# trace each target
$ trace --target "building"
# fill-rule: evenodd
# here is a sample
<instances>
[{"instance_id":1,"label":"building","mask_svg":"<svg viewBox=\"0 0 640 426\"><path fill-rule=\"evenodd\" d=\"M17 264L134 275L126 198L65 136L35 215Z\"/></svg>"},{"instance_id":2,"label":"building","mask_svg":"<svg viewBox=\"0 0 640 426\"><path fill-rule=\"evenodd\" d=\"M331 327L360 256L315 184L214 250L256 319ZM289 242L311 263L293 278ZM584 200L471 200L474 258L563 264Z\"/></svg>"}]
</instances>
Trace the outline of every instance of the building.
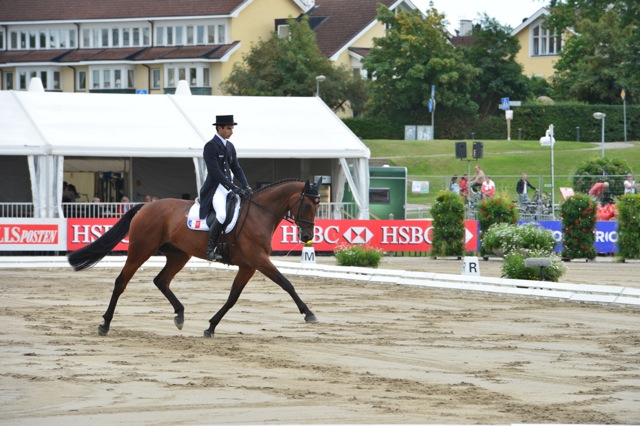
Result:
<instances>
[{"instance_id":1,"label":"building","mask_svg":"<svg viewBox=\"0 0 640 426\"><path fill-rule=\"evenodd\" d=\"M308 13L321 50L336 64L349 66L357 73L361 73L360 59L373 44L373 37L384 36L384 28L376 19L376 5L382 3L394 10L412 10L416 7L408 0L211 0L112 0L108 2L93 0L0 0L0 90L27 90L31 77L40 77L46 91L106 93L173 93L179 80L186 80L193 95L220 95L219 83L229 76L235 63L241 62L253 43L270 37L272 30L286 36L286 19Z\"/></svg>"},{"instance_id":2,"label":"building","mask_svg":"<svg viewBox=\"0 0 640 426\"><path fill-rule=\"evenodd\" d=\"M511 34L517 37L521 46L520 52L516 55L516 59L523 67L523 73L529 77L540 77L548 79L555 73L554 65L559 58L559 55L563 47L563 37L557 33L552 29L545 28L545 18L550 15L550 11L546 8L542 8L525 20L513 30ZM567 35L572 34L568 30Z\"/></svg>"}]
</instances>

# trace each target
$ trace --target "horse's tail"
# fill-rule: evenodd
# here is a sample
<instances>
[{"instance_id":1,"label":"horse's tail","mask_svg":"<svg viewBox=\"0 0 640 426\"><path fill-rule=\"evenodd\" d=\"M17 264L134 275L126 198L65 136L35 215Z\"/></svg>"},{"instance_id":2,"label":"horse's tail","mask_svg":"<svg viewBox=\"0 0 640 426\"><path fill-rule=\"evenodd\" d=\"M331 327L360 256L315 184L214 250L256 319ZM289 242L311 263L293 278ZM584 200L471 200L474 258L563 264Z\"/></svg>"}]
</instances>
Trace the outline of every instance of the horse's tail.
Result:
<instances>
[{"instance_id":1,"label":"horse's tail","mask_svg":"<svg viewBox=\"0 0 640 426\"><path fill-rule=\"evenodd\" d=\"M130 209L115 225L99 238L90 244L80 249L69 253L67 256L68 261L75 271L80 271L91 267L97 263L102 259L126 236L129 231L131 222L133 218L145 204L137 204Z\"/></svg>"}]
</instances>

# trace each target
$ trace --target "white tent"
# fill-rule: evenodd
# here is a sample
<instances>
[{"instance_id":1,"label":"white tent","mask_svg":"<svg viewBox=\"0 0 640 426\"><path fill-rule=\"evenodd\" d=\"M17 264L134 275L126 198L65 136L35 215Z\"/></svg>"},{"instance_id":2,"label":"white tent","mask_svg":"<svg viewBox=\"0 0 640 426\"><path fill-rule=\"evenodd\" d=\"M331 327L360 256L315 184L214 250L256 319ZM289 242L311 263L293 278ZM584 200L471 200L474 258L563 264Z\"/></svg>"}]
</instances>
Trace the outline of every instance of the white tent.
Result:
<instances>
[{"instance_id":1,"label":"white tent","mask_svg":"<svg viewBox=\"0 0 640 426\"><path fill-rule=\"evenodd\" d=\"M360 218L368 218L368 162L370 151L318 97L250 97L159 95L102 94L0 91L0 156L28 156L35 215L39 217L56 217L61 215L60 204L63 175L63 159L68 156L81 158L106 157L182 158L193 159L198 191L207 172L201 157L203 144L213 136L215 115L233 114L238 124L232 138L246 172L248 164L289 170L263 171L263 181L282 176L307 178L317 175L332 175L333 201L341 202L345 180L355 196ZM297 176L285 174L289 171L298 172Z\"/></svg>"}]
</instances>

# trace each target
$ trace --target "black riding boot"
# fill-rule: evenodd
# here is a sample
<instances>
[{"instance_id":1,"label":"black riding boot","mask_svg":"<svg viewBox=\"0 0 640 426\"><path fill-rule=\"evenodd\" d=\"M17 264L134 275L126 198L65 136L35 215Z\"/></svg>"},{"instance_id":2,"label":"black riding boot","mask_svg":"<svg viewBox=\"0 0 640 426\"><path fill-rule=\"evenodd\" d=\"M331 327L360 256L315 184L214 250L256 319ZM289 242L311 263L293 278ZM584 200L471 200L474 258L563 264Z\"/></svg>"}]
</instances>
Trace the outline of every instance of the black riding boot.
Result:
<instances>
[{"instance_id":1,"label":"black riding boot","mask_svg":"<svg viewBox=\"0 0 640 426\"><path fill-rule=\"evenodd\" d=\"M222 256L216 252L218 240L222 229L222 225L217 221L219 220L214 220L210 228L209 233L209 241L206 256L208 261L218 261L222 260Z\"/></svg>"}]
</instances>

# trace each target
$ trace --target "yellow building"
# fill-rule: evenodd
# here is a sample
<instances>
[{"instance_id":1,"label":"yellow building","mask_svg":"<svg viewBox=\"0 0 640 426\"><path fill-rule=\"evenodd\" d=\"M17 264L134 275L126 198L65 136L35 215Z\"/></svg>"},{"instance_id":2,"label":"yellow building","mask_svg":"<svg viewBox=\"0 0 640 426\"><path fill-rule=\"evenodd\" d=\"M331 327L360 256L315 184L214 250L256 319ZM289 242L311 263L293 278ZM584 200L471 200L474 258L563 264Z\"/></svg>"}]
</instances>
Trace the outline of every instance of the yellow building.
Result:
<instances>
[{"instance_id":1,"label":"yellow building","mask_svg":"<svg viewBox=\"0 0 640 426\"><path fill-rule=\"evenodd\" d=\"M525 20L510 33L517 37L521 46L521 51L517 54L516 59L523 67L523 74L529 77L540 77L548 79L555 73L554 65L557 61L560 53L563 47L563 38L552 29L545 28L545 18L551 14L547 8L542 8Z\"/></svg>"},{"instance_id":2,"label":"yellow building","mask_svg":"<svg viewBox=\"0 0 640 426\"><path fill-rule=\"evenodd\" d=\"M193 0L187 2L171 0L111 0L107 2L80 0L0 0L0 90L27 90L31 77L40 77L46 91L109 93L173 93L179 80L187 80L193 95L220 95L219 84L228 77L235 63L241 62L253 43L269 38L273 30L286 35L286 19L308 13L321 50L335 63L349 66L358 74L362 69L360 58L373 45L372 38L384 35L384 28L376 19L376 5L380 2L395 10L411 10L416 8L410 1L382 0Z\"/></svg>"}]
</instances>

